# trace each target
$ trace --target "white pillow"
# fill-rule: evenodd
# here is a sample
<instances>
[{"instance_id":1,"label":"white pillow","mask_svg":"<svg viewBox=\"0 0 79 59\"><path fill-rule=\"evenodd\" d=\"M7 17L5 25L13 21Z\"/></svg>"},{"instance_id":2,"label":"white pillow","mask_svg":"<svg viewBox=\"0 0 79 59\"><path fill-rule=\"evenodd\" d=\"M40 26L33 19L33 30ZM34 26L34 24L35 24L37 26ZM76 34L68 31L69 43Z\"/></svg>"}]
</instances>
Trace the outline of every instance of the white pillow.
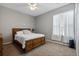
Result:
<instances>
[{"instance_id":1,"label":"white pillow","mask_svg":"<svg viewBox=\"0 0 79 59\"><path fill-rule=\"evenodd\" d=\"M32 32L28 30L23 30L23 33L26 34L30 34Z\"/></svg>"},{"instance_id":2,"label":"white pillow","mask_svg":"<svg viewBox=\"0 0 79 59\"><path fill-rule=\"evenodd\" d=\"M17 33L18 35L23 34L23 31L18 31Z\"/></svg>"}]
</instances>

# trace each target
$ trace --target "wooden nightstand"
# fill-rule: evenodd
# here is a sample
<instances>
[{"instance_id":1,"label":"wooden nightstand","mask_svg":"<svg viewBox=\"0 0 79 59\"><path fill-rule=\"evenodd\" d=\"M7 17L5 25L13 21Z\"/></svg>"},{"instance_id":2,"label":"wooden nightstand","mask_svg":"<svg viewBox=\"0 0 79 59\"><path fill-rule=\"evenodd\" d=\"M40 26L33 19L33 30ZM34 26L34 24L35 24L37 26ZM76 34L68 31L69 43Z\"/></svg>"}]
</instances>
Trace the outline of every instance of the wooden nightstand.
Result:
<instances>
[{"instance_id":1,"label":"wooden nightstand","mask_svg":"<svg viewBox=\"0 0 79 59\"><path fill-rule=\"evenodd\" d=\"M3 52L3 46L2 48L3 44L2 45L3 41L2 34L0 34L0 56L4 55L3 54L2 50Z\"/></svg>"}]
</instances>

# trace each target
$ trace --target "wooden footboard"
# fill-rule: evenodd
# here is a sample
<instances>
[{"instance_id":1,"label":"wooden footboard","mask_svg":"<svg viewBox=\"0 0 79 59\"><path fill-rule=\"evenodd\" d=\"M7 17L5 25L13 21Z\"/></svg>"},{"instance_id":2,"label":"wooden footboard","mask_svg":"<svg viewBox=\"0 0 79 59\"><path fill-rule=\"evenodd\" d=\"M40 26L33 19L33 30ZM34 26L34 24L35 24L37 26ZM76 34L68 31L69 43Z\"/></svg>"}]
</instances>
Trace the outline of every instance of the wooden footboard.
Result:
<instances>
[{"instance_id":1,"label":"wooden footboard","mask_svg":"<svg viewBox=\"0 0 79 59\"><path fill-rule=\"evenodd\" d=\"M39 38L33 39L32 40L26 41L26 48L25 49L27 52L30 51L35 48L41 45L45 44L45 38L43 37Z\"/></svg>"},{"instance_id":2,"label":"wooden footboard","mask_svg":"<svg viewBox=\"0 0 79 59\"><path fill-rule=\"evenodd\" d=\"M33 39L26 41L25 48L23 50L22 45L21 43L20 43L16 40L15 39L14 44L20 51L24 52L28 52L37 47L41 45L45 44L45 38L44 37Z\"/></svg>"}]
</instances>

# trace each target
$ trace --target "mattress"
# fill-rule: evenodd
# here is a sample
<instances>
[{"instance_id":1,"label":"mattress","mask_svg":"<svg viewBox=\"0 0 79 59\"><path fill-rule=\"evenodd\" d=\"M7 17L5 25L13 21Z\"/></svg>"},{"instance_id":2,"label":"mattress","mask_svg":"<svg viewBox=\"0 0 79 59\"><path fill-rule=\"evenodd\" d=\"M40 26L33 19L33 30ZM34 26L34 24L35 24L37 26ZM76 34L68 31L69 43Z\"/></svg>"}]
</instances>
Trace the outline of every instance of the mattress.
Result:
<instances>
[{"instance_id":1,"label":"mattress","mask_svg":"<svg viewBox=\"0 0 79 59\"><path fill-rule=\"evenodd\" d=\"M23 50L25 48L25 44L27 40L31 40L37 38L46 36L44 34L32 33L29 34L19 34L21 35L16 34L15 36L15 40L19 41L22 45Z\"/></svg>"}]
</instances>

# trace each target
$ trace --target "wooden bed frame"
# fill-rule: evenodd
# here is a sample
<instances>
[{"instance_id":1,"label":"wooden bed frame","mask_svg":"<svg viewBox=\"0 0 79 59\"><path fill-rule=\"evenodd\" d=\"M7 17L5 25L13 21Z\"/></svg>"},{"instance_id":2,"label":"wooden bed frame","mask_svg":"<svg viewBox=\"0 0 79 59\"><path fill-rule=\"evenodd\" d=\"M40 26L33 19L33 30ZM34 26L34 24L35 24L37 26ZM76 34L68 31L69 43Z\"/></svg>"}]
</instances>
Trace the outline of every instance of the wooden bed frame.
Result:
<instances>
[{"instance_id":1,"label":"wooden bed frame","mask_svg":"<svg viewBox=\"0 0 79 59\"><path fill-rule=\"evenodd\" d=\"M23 50L22 45L22 44L16 40L14 40L16 32L19 31L24 30L28 30L32 31L32 29L28 28L12 28L13 43L16 47L17 46L18 49L23 52L27 52L30 51L35 48L41 45L45 44L45 37L40 37L35 39L31 39L27 41L26 40L25 47Z\"/></svg>"}]
</instances>

